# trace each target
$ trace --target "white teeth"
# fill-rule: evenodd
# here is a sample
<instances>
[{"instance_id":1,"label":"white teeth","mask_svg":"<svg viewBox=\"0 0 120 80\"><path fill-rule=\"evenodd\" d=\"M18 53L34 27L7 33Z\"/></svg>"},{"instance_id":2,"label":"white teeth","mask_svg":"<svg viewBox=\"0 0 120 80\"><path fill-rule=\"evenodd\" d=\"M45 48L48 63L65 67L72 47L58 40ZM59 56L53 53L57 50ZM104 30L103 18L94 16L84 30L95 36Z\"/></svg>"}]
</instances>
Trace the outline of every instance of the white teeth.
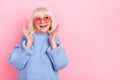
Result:
<instances>
[{"instance_id":1,"label":"white teeth","mask_svg":"<svg viewBox=\"0 0 120 80\"><path fill-rule=\"evenodd\" d=\"M47 25L42 26L44 25L40 26L42 29L42 27L46 27Z\"/></svg>"}]
</instances>

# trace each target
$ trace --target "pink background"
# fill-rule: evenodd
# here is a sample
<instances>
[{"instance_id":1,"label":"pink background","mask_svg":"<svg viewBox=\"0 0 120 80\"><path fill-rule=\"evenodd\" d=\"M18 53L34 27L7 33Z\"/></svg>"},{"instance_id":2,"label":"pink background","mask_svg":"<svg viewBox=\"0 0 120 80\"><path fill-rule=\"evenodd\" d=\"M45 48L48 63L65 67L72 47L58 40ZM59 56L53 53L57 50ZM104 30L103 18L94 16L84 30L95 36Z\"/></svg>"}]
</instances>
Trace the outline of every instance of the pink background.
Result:
<instances>
[{"instance_id":1,"label":"pink background","mask_svg":"<svg viewBox=\"0 0 120 80\"><path fill-rule=\"evenodd\" d=\"M69 64L67 67L60 71L60 80L120 80L120 1L118 0L0 0L0 80L16 80L18 71L10 65L7 60L7 58L14 45L16 45L19 41L23 33L22 32L22 25L24 24L28 24L29 20L30 17L32 12L35 8L43 6L46 7L51 10L54 16L55 20L55 25L60 24L59 32L58 35L60 38L62 42L63 46L66 50L67 54L69 57Z\"/></svg>"}]
</instances>

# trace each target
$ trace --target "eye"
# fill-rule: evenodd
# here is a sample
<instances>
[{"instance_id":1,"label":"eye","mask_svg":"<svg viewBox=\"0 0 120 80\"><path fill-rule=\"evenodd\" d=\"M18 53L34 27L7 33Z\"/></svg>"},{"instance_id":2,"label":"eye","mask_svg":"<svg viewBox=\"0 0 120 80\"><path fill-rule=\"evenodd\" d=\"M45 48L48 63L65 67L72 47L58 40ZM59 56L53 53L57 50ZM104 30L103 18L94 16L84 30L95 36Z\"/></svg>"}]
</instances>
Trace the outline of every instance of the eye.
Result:
<instances>
[{"instance_id":1,"label":"eye","mask_svg":"<svg viewBox=\"0 0 120 80\"><path fill-rule=\"evenodd\" d=\"M41 20L43 19L39 18L36 17L34 20L35 23L41 23Z\"/></svg>"},{"instance_id":2,"label":"eye","mask_svg":"<svg viewBox=\"0 0 120 80\"><path fill-rule=\"evenodd\" d=\"M45 17L44 18L44 19L49 20L51 18L47 16Z\"/></svg>"},{"instance_id":3,"label":"eye","mask_svg":"<svg viewBox=\"0 0 120 80\"><path fill-rule=\"evenodd\" d=\"M40 21L41 19L40 18L36 18L36 21Z\"/></svg>"},{"instance_id":4,"label":"eye","mask_svg":"<svg viewBox=\"0 0 120 80\"><path fill-rule=\"evenodd\" d=\"M34 21L37 22L41 22L41 18L35 18Z\"/></svg>"}]
</instances>

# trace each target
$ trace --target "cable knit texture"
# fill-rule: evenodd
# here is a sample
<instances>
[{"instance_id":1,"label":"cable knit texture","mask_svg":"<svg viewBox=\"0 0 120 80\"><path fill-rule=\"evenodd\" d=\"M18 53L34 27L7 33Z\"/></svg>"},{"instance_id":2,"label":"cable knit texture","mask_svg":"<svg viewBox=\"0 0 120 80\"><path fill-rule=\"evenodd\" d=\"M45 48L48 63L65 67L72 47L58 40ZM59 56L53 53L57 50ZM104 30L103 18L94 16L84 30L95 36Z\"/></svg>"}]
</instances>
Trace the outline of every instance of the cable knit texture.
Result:
<instances>
[{"instance_id":1,"label":"cable knit texture","mask_svg":"<svg viewBox=\"0 0 120 80\"><path fill-rule=\"evenodd\" d=\"M19 70L18 80L59 80L58 73L59 70L65 67L68 63L68 58L66 54L64 49L62 47L59 39L57 36L55 39L58 47L53 50L51 50L51 47L49 41L49 33L40 34L40 33L35 32L34 35L34 37L32 45L30 49L29 49L25 46L26 40L25 36L22 37L20 43L14 47L14 48L11 52L8 58L9 63L13 65L13 66Z\"/></svg>"}]
</instances>

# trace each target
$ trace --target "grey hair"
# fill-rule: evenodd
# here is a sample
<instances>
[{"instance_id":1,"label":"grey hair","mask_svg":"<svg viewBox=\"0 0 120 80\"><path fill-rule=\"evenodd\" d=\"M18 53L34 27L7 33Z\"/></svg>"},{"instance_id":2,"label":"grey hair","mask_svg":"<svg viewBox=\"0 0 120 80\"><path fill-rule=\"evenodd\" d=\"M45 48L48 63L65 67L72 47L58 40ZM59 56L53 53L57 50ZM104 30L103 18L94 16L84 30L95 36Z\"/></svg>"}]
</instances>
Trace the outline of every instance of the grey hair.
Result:
<instances>
[{"instance_id":1,"label":"grey hair","mask_svg":"<svg viewBox=\"0 0 120 80\"><path fill-rule=\"evenodd\" d=\"M54 22L53 17L51 11L50 12L47 8L43 7L39 7L34 10L30 19L29 26L29 28L33 29L33 33L34 32L36 31L33 24L33 19L38 16L40 16L40 12L43 11L48 15L51 17L52 21L52 22L50 26L50 28L48 32L49 33L53 30L54 26Z\"/></svg>"}]
</instances>

